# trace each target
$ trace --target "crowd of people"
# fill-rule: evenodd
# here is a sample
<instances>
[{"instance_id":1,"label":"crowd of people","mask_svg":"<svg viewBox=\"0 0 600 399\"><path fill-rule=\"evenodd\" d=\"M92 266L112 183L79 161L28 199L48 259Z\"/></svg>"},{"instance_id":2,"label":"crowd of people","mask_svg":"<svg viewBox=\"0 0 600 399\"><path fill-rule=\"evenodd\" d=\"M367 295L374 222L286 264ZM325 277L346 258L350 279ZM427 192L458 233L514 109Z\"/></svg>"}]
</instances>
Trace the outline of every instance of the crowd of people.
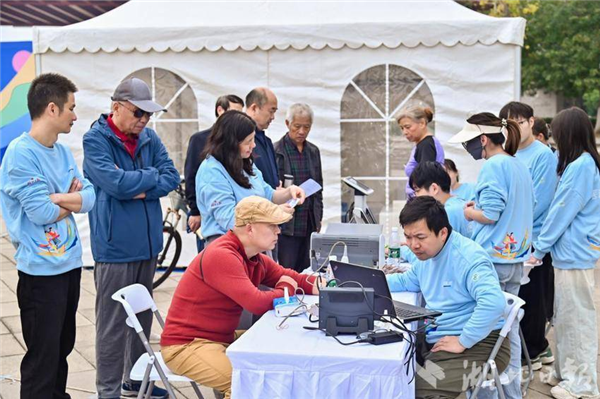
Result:
<instances>
[{"instance_id":1,"label":"crowd of people","mask_svg":"<svg viewBox=\"0 0 600 399\"><path fill-rule=\"evenodd\" d=\"M476 160L485 160L476 183L462 183L456 163L445 158L443 144L427 129L434 116L430 108L418 105L403 108L396 117L403 134L415 145L406 166L408 202L399 216L406 240L401 255L414 265L407 272L387 275L391 291L421 291L428 307L443 313L434 323L427 326L419 344L417 361L435 363L444 373L434 384L420 373L416 378L416 397L456 397L474 384L470 371L486 362L498 336L506 301L502 291L526 300L524 319L515 322L495 361L509 379L503 390L508 398L521 398L521 354L527 349L535 368L555 362L554 371L547 380L556 399L597 397L597 326L594 302L594 267L600 255L600 162L591 121L585 112L575 107L560 112L552 121L551 130L557 150L549 146L550 129L526 103L510 102L496 114L484 112L467 118L464 128L448 141L460 144ZM168 111L153 101L148 85L134 77L119 83L111 99L110 113L100 115L83 137L83 174L67 148L57 142L59 134L69 133L75 121L75 84L58 74L42 74L32 82L27 99L33 127L10 144L0 168L0 202L11 239L17 248L18 298L27 351L21 365L21 397L26 398L66 398L67 356L73 350L82 261L81 243L73 213L88 213L96 290L96 385L99 399L137 396L141 382L129 379L132 366L145 349L135 332L125 326L126 314L110 295L124 287L138 282L150 291L162 242L162 212L159 200L179 185L180 176L156 132L147 126L153 113ZM309 105L297 102L286 109L286 134L274 144L265 133L278 111L278 99L271 89L261 87L251 90L244 99L230 93L216 99L214 126L191 136L185 164L186 196L189 204L188 229L197 234L198 254L184 273L174 293L160 344L168 368L230 397L232 368L225 351L244 331L240 321L244 309L258 316L272 308L274 299L299 290L315 295L323 281L309 271L310 235L321 230L323 215L322 191L307 197L300 184L312 178L323 187L320 149L308 140L315 114ZM552 351L544 333L550 320L555 327L556 351ZM150 336L152 314L139 314L145 334ZM167 398L167 391L155 386L151 398ZM525 265L532 266L528 284L522 285ZM519 327L523 332L527 348L520 348ZM491 390L478 397L497 395Z\"/></svg>"}]
</instances>

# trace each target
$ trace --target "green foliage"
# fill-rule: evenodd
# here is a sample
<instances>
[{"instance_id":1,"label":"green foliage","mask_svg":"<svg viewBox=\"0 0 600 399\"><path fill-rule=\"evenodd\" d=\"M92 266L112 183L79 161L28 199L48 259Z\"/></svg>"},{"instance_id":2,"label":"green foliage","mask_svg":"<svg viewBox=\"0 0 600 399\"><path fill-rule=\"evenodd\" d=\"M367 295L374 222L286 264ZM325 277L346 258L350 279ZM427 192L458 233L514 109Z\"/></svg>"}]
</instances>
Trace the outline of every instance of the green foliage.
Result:
<instances>
[{"instance_id":1,"label":"green foliage","mask_svg":"<svg viewBox=\"0 0 600 399\"><path fill-rule=\"evenodd\" d=\"M458 1L463 5L479 12L498 17L523 17L527 19L525 42L522 55L522 85L524 90L531 93L540 90L559 93L566 97L583 99L588 112L594 113L600 105L600 1L587 0L535 1L517 0L482 0L480 1Z\"/></svg>"},{"instance_id":2,"label":"green foliage","mask_svg":"<svg viewBox=\"0 0 600 399\"><path fill-rule=\"evenodd\" d=\"M597 108L600 104L600 2L592 1L545 1L540 3L539 9L528 18L525 43L522 62L523 88L530 91L541 89L560 93L567 97L582 97L586 106L589 110Z\"/></svg>"}]
</instances>

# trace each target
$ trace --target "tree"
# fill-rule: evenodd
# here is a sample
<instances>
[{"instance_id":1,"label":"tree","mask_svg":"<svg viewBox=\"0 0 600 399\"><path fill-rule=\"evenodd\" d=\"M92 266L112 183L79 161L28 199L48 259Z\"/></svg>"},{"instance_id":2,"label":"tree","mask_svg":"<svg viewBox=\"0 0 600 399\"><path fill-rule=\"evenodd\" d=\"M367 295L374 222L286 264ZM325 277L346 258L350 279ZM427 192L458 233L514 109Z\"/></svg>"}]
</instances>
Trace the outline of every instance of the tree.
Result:
<instances>
[{"instance_id":1,"label":"tree","mask_svg":"<svg viewBox=\"0 0 600 399\"><path fill-rule=\"evenodd\" d=\"M597 113L596 131L600 130L600 1L563 0L559 1L491 0L473 2L460 2L474 10L494 16L521 16L527 19L522 61L522 86L525 91L532 92L543 90L560 94L570 98L581 98L589 113Z\"/></svg>"}]
</instances>

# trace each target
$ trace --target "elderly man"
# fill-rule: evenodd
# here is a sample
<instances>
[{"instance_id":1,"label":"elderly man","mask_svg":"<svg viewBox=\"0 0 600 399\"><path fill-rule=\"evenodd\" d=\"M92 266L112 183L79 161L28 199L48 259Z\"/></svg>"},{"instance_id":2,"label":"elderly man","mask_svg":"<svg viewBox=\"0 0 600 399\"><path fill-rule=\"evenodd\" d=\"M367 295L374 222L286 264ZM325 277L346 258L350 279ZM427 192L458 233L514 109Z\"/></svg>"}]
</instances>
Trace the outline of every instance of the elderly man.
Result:
<instances>
[{"instance_id":1,"label":"elderly man","mask_svg":"<svg viewBox=\"0 0 600 399\"><path fill-rule=\"evenodd\" d=\"M21 362L20 398L69 398L66 389L68 370L67 358L75 345L76 325L76 313L79 301L82 259L82 248L73 213L86 213L93 207L95 199L94 187L81 175L70 150L57 142L59 134L68 134L77 118L75 112L75 93L78 89L69 79L57 74L42 74L33 80L27 95L27 105L32 121L31 130L12 141L7 150L0 169L0 199L3 215L11 241L17 249L16 259L18 274L17 296L24 340L27 350Z\"/></svg>"},{"instance_id":2,"label":"elderly man","mask_svg":"<svg viewBox=\"0 0 600 399\"><path fill-rule=\"evenodd\" d=\"M162 213L159 199L177 187L179 175L157 133L145 126L154 112L164 111L163 107L152 101L150 90L145 82L135 77L119 83L112 97L111 113L101 115L84 136L84 173L95 186L98 202L90 214L91 245L95 263L94 276L97 293L96 300L96 357L98 398L115 398L121 396L137 396L141 384L129 379L130 370L137 359L145 350L136 333L125 325L126 314L118 303L111 299L111 295L121 288L136 283L142 284L151 292L158 254L163 248ZM152 314L141 314L140 321L147 335L151 330ZM154 388L152 398L161 398L167 395L165 390Z\"/></svg>"},{"instance_id":3,"label":"elderly man","mask_svg":"<svg viewBox=\"0 0 600 399\"><path fill-rule=\"evenodd\" d=\"M244 332L236 329L244 308L259 316L273 308L273 299L284 296L284 288L292 296L300 286L306 293L316 294L315 277L297 273L283 268L262 253L274 247L280 230L278 225L289 220L292 216L268 200L257 196L250 196L241 200L235 208L235 227L205 248L190 264L176 289L167 317L161 341L161 352L168 367L176 373L184 375L203 385L219 390L228 399L231 393L232 366L226 355L226 348ZM269 291L258 290L259 283L274 289Z\"/></svg>"},{"instance_id":4,"label":"elderly man","mask_svg":"<svg viewBox=\"0 0 600 399\"><path fill-rule=\"evenodd\" d=\"M200 228L201 222L201 216L196 201L196 188L195 181L198 170L203 160L203 151L212 127L196 133L190 137L185 164L184 174L185 176L185 194L190 210L188 217L188 223L189 231L194 233ZM225 112L229 110L243 111L244 101L236 95L231 94L220 96L217 100L215 106L215 115L217 118ZM199 253L204 247L204 241L197 236L197 249Z\"/></svg>"},{"instance_id":5,"label":"elderly man","mask_svg":"<svg viewBox=\"0 0 600 399\"><path fill-rule=\"evenodd\" d=\"M293 175L293 184L299 185L309 179L313 179L322 186L323 182L320 153L319 148L307 140L313 123L314 114L311 108L306 104L296 103L288 109L285 122L289 132L274 145L275 149L280 181L284 181L284 174ZM295 210L293 220L283 225L278 247L278 262L285 267L293 269L300 272L310 266L309 252L310 248L310 237L313 232L320 230L323 214L323 201L322 190L307 199L304 204L297 206Z\"/></svg>"},{"instance_id":6,"label":"elderly man","mask_svg":"<svg viewBox=\"0 0 600 399\"><path fill-rule=\"evenodd\" d=\"M256 124L255 147L253 152L254 162L258 168L262 173L264 180L274 189L278 187L280 183L275 155L275 151L271 139L267 137L264 131L269 127L270 123L274 120L278 105L277 99L274 93L268 88L259 87L250 91L246 97L246 114L252 118Z\"/></svg>"},{"instance_id":7,"label":"elderly man","mask_svg":"<svg viewBox=\"0 0 600 399\"><path fill-rule=\"evenodd\" d=\"M416 398L454 398L476 383L478 376L470 374L474 370L481 370L498 338L502 323L501 319L506 302L493 263L482 247L473 241L455 232L449 222L444 206L431 196L418 196L407 203L400 215L400 221L409 247L416 257L412 268L405 273L389 274L387 280L391 291L402 291L421 292L429 308L444 313L435 320L435 326L429 325L425 332L426 341L418 350L422 353L426 371L417 373L415 379ZM510 357L510 344L508 340L504 340L495 359L500 373L507 367ZM434 378L427 378L427 370L439 370ZM437 367L429 366L428 362L434 363Z\"/></svg>"}]
</instances>

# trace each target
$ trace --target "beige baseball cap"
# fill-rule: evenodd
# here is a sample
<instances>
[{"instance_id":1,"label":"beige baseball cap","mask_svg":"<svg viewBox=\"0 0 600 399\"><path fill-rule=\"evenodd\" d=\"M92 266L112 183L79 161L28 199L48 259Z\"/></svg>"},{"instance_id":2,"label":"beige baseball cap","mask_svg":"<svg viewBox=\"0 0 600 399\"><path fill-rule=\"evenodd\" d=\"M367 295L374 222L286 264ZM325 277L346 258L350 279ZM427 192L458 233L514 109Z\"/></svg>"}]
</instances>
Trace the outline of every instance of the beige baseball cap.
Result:
<instances>
[{"instance_id":1,"label":"beige baseball cap","mask_svg":"<svg viewBox=\"0 0 600 399\"><path fill-rule=\"evenodd\" d=\"M238 203L235 209L235 227L241 227L253 223L282 224L291 220L293 216L283 211L279 206L264 198L257 196L251 196L243 199Z\"/></svg>"}]
</instances>

